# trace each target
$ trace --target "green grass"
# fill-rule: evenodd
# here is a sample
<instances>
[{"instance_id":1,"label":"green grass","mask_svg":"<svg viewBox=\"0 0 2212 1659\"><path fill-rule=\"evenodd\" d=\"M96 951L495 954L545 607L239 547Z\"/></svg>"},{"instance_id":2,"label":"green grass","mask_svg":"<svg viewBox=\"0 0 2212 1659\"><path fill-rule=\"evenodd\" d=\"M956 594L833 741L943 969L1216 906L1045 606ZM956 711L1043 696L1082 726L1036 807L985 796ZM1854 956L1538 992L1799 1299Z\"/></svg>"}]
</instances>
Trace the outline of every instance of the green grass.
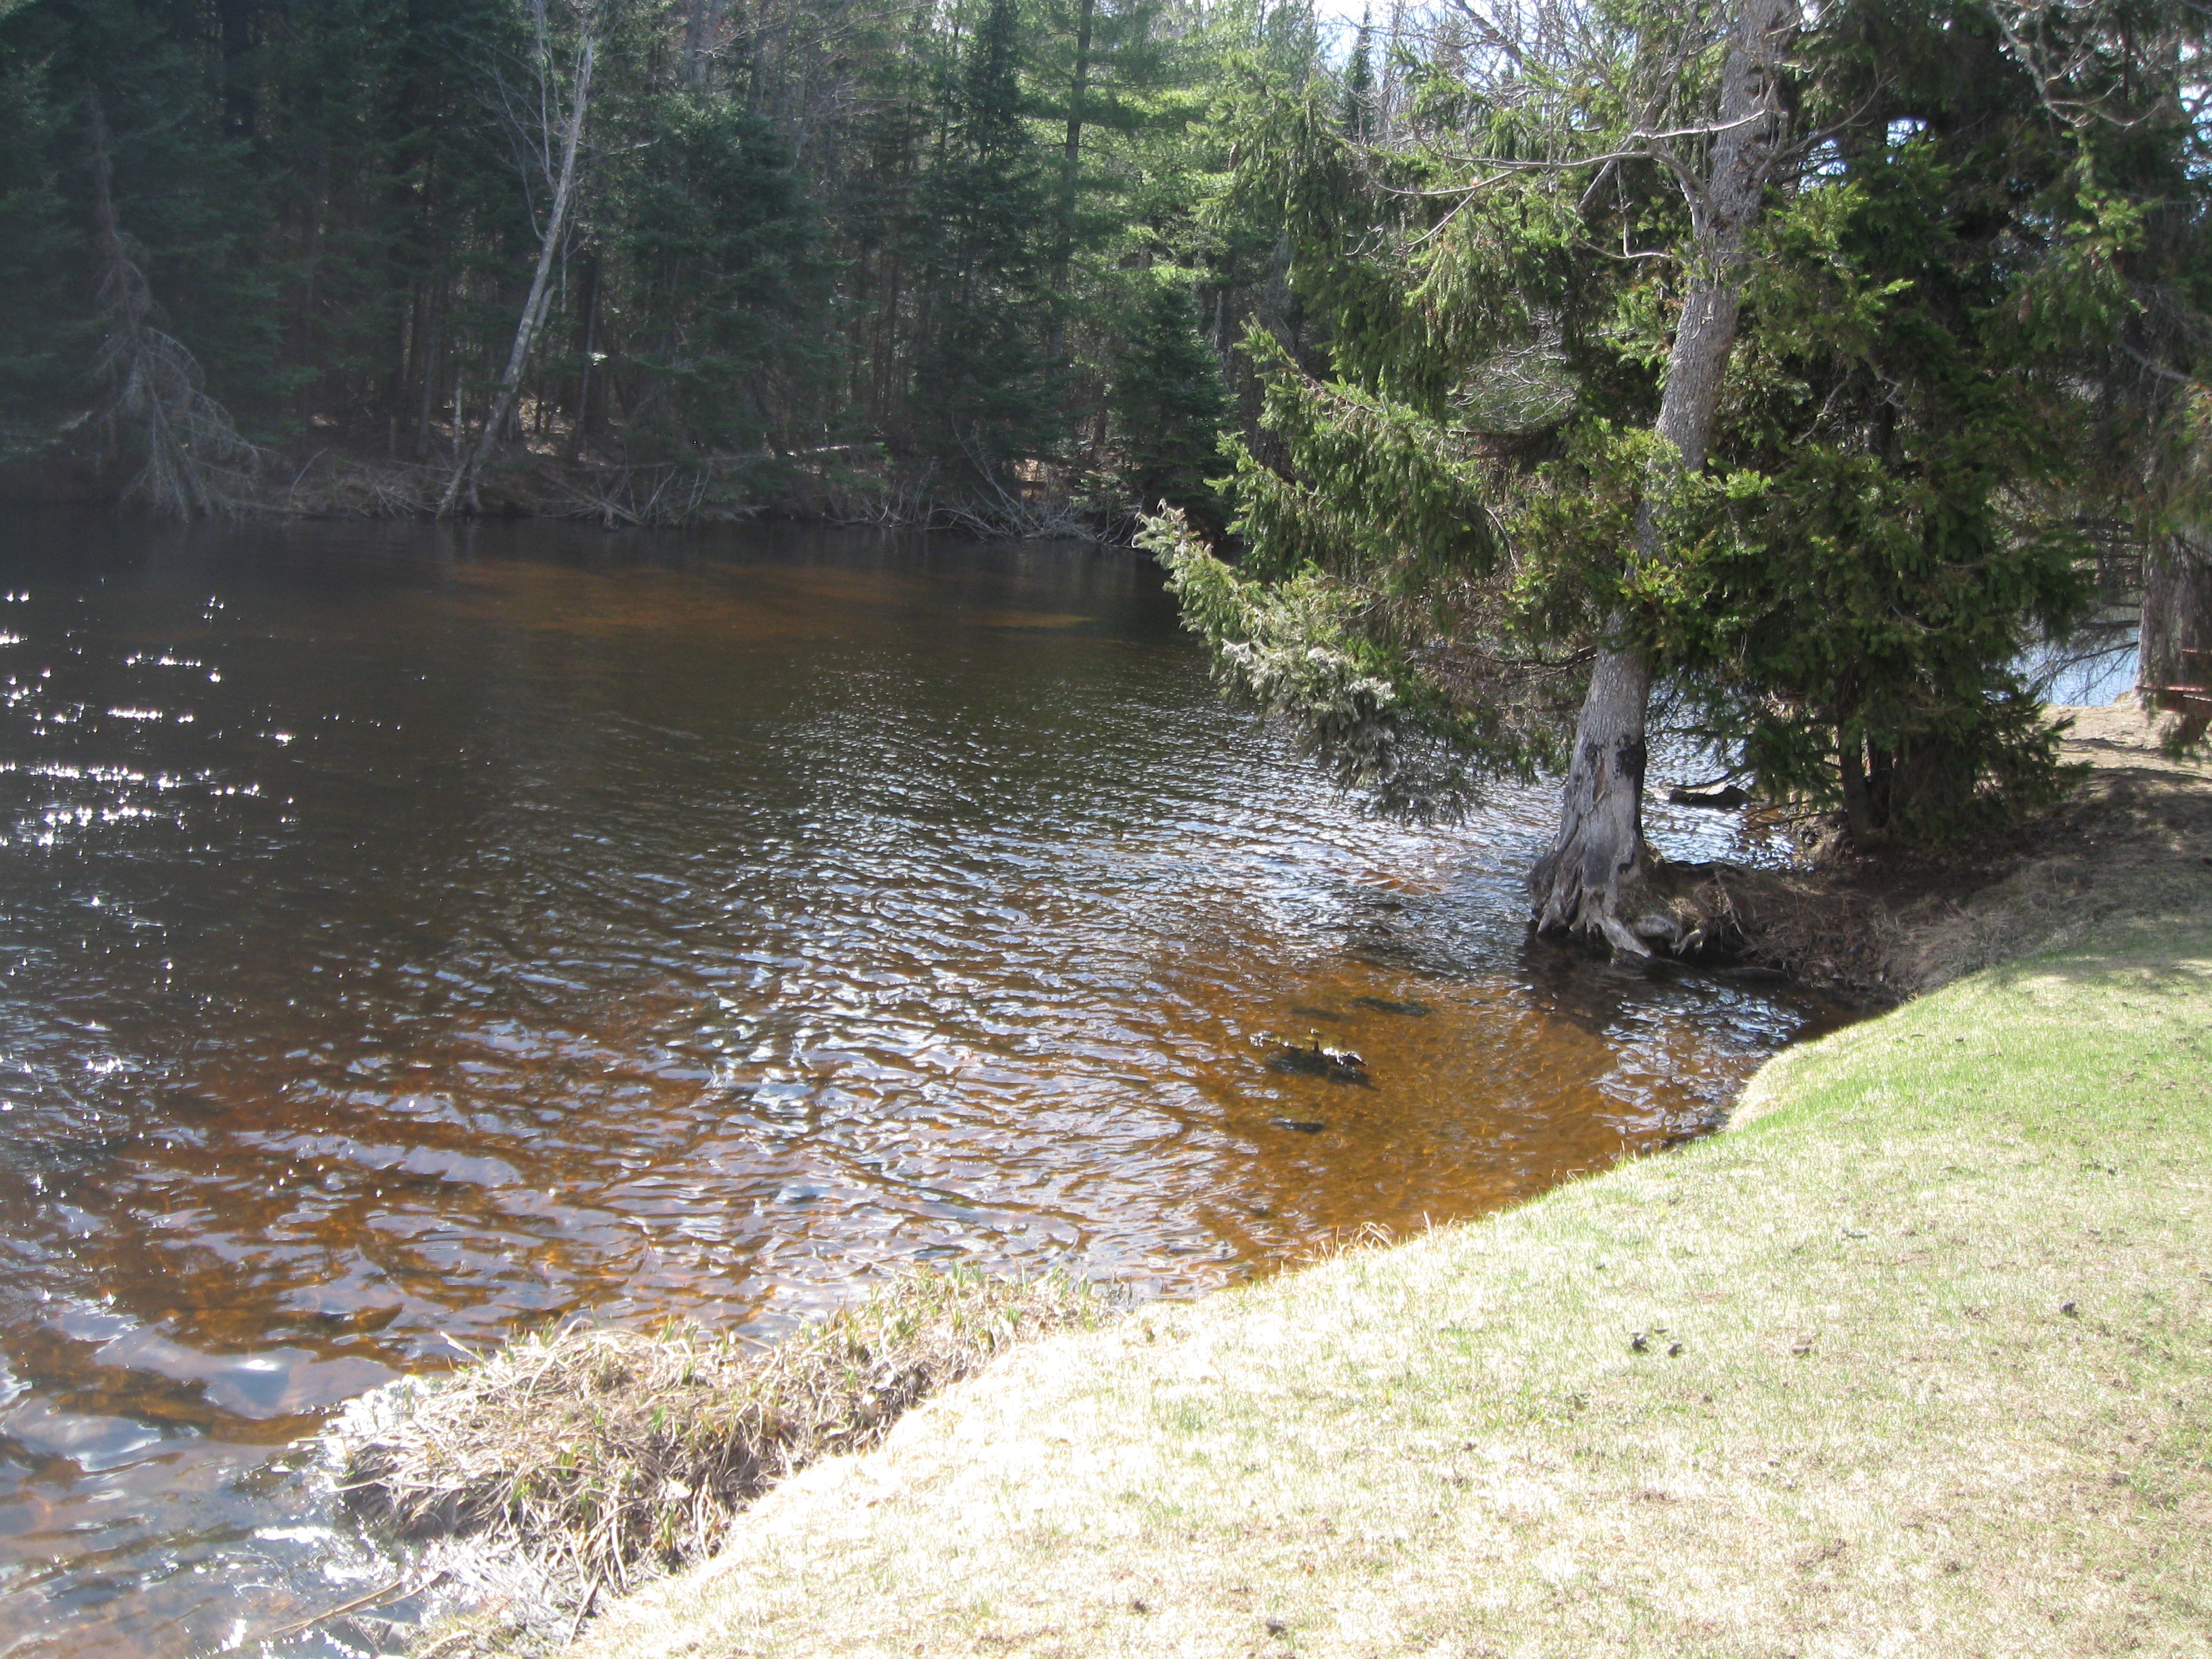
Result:
<instances>
[{"instance_id":1,"label":"green grass","mask_svg":"<svg viewBox=\"0 0 2212 1659\"><path fill-rule=\"evenodd\" d=\"M876 1451L815 1465L739 1518L720 1559L616 1607L584 1643L602 1659L685 1655L1764 1655L2212 1653L2212 928L2130 931L2118 947L1998 967L1778 1060L1760 1075L1741 1128L1566 1187L1511 1212L1216 1297L1022 1348L908 1415Z\"/></svg>"}]
</instances>

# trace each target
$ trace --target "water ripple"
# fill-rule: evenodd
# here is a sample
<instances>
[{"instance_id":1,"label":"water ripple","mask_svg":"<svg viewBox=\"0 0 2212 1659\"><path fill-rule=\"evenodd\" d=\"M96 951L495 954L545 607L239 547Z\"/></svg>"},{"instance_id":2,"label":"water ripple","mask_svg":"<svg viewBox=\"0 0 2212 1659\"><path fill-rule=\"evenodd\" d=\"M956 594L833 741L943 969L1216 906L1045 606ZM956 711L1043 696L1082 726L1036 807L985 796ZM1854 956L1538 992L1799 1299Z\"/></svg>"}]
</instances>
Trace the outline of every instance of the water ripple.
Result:
<instances>
[{"instance_id":1,"label":"water ripple","mask_svg":"<svg viewBox=\"0 0 2212 1659\"><path fill-rule=\"evenodd\" d=\"M645 539L556 530L144 529L50 517L15 523L0 720L0 1645L21 1656L201 1654L344 1600L380 1569L300 1470L299 1440L336 1400L553 1319L698 1317L765 1334L914 1259L1071 1270L1171 1295L1221 1284L1337 1227L1474 1214L1706 1122L1757 1059L1827 1012L1703 978L1616 969L1526 941L1516 879L1549 815L1546 798L1510 793L1458 832L1409 830L1363 819L1216 700L1149 567L1126 556L793 535ZM1269 1064L1311 1029L1371 1056L1369 1089ZM1681 848L1732 847L1710 815L1658 814ZM289 1650L350 1652L374 1632L341 1623Z\"/></svg>"}]
</instances>

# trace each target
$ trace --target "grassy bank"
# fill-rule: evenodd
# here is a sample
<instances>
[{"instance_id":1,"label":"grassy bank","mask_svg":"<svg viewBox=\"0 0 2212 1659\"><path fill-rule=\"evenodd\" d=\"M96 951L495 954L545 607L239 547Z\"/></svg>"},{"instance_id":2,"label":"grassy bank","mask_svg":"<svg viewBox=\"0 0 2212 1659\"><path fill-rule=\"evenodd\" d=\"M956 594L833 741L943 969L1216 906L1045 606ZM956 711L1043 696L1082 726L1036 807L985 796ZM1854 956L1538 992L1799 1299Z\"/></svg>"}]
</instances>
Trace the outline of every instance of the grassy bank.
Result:
<instances>
[{"instance_id":1,"label":"grassy bank","mask_svg":"<svg viewBox=\"0 0 2212 1659\"><path fill-rule=\"evenodd\" d=\"M1892 1000L1924 993L1984 967L2064 949L2143 925L2159 926L2185 913L2203 892L2203 850L2212 846L2212 755L2167 751L2172 716L2147 715L2131 693L2108 705L2049 708L2045 714L2058 726L2058 757L2081 774L2068 798L2032 822L1929 864L1844 858L1812 870L1735 872L1727 884L1737 908L1744 956L1799 978Z\"/></svg>"},{"instance_id":2,"label":"grassy bank","mask_svg":"<svg viewBox=\"0 0 2212 1659\"><path fill-rule=\"evenodd\" d=\"M905 1417L878 1449L817 1463L738 1517L718 1559L614 1607L582 1644L595 1659L702 1654L1956 1654L2212 1652L2212 937L2203 872L2163 927L2135 927L2058 956L1992 969L1776 1062L1761 1076L1741 1128L1567 1187L1512 1212L1239 1291L1020 1348Z\"/></svg>"}]
</instances>

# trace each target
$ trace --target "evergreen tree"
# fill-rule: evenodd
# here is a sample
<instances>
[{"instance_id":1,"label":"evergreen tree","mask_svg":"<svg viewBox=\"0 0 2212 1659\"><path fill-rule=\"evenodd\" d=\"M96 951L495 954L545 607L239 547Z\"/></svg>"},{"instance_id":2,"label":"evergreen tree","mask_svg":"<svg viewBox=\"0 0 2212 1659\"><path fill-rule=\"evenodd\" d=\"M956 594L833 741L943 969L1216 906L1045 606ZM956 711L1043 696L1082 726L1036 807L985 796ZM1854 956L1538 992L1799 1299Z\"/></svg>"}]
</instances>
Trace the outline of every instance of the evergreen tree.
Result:
<instances>
[{"instance_id":1,"label":"evergreen tree","mask_svg":"<svg viewBox=\"0 0 2212 1659\"><path fill-rule=\"evenodd\" d=\"M2081 197L2075 147L2041 117L2033 89L1984 13L1868 7L1821 47L1830 60L1817 100L1890 100L1881 125L1850 124L1834 156L1778 207L1754 273L1724 453L1727 470L1683 505L1681 587L1664 599L1676 662L1721 703L1717 729L1769 787L1838 808L1854 846L1952 842L2047 799L2057 783L2051 735L2014 665L2027 639L2070 628L2088 598L2081 508L2097 493L2095 412L2064 361L2077 350L2034 313L2061 306L2079 343L2112 328L2083 271L2111 265L2134 234Z\"/></svg>"},{"instance_id":2,"label":"evergreen tree","mask_svg":"<svg viewBox=\"0 0 2212 1659\"><path fill-rule=\"evenodd\" d=\"M1229 411L1217 357L1200 336L1195 307L1182 272L1152 273L1140 319L1127 333L1117 355L1110 403L1125 481L1143 509L1181 508L1199 526L1218 532L1223 521L1222 505L1209 479L1222 466L1219 443Z\"/></svg>"},{"instance_id":3,"label":"evergreen tree","mask_svg":"<svg viewBox=\"0 0 2212 1659\"><path fill-rule=\"evenodd\" d=\"M1053 237L1053 202L1036 141L1025 119L1020 85L1021 18L1015 0L988 0L961 66L950 156L933 173L924 208L939 229L935 267L937 315L915 387L932 447L940 459L989 474L1008 459L1051 453L1058 435L1043 350L1053 311L1046 255Z\"/></svg>"},{"instance_id":4,"label":"evergreen tree","mask_svg":"<svg viewBox=\"0 0 2212 1659\"><path fill-rule=\"evenodd\" d=\"M1721 259L1710 251L1729 135L1748 129L1713 100L1729 45L1652 35L1669 21L1626 11L1566 58L1541 61L1540 41L1438 56L1415 81L1409 130L1362 145L1345 136L1344 96L1260 97L1243 117L1240 187L1281 201L1295 251L1291 281L1331 328L1326 371L1315 374L1277 338L1251 335L1278 453L1238 457L1235 527L1251 551L1232 568L1168 526L1154 535L1229 681L1293 724L1346 781L1401 811L1453 810L1490 774L1570 766L1561 840L1537 871L1537 913L1640 950L1623 913L1650 878L1640 830L1644 689L1656 676L1690 695L1700 726L1772 792L1838 805L1861 842L1938 843L2045 796L2056 782L2048 739L2010 666L2026 640L2066 625L2081 602L2082 514L2110 477L2142 473L2143 441L2101 419L2123 332L2142 303L2118 277L2142 246L2142 213L2112 198L2104 142L2061 118L1984 13L1964 6L1916 15L1879 0L1826 12L1778 92L1832 137L1771 179L1767 224ZM1663 155L1635 131L1711 133ZM1632 66L1656 61L1686 72L1633 91ZM1693 421L1669 414L1692 389L1703 405Z\"/></svg>"},{"instance_id":5,"label":"evergreen tree","mask_svg":"<svg viewBox=\"0 0 2212 1659\"><path fill-rule=\"evenodd\" d=\"M640 295L632 316L641 342L630 360L654 377L661 394L653 410L634 416L629 438L635 453L651 453L653 446L756 451L795 416L801 421L819 404L823 379L832 365L827 347L806 325L824 311L830 273L818 255L807 204L786 154L762 119L732 104L679 93L654 101L645 125L637 178L623 180L621 246L638 269Z\"/></svg>"},{"instance_id":6,"label":"evergreen tree","mask_svg":"<svg viewBox=\"0 0 2212 1659\"><path fill-rule=\"evenodd\" d=\"M0 291L8 297L0 306L0 462L48 447L57 425L83 407L82 368L92 354L89 316L73 304L73 270L82 240L70 220L58 166L52 158L65 114L50 94L46 65L13 54L0 58Z\"/></svg>"},{"instance_id":7,"label":"evergreen tree","mask_svg":"<svg viewBox=\"0 0 2212 1659\"><path fill-rule=\"evenodd\" d=\"M1371 11L1364 9L1342 82L1341 91L1341 120L1346 134L1357 142L1368 142L1376 136L1377 125L1376 104L1376 89L1371 58Z\"/></svg>"}]
</instances>

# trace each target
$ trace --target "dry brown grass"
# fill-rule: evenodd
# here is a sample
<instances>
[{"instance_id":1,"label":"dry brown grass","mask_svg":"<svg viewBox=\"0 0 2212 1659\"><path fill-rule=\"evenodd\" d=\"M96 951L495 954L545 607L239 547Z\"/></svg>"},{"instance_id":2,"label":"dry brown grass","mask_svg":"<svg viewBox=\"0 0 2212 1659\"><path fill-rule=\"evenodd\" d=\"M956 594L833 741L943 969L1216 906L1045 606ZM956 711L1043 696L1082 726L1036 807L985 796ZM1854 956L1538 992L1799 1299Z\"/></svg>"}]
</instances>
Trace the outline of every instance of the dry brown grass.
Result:
<instances>
[{"instance_id":1,"label":"dry brown grass","mask_svg":"<svg viewBox=\"0 0 2212 1659\"><path fill-rule=\"evenodd\" d=\"M821 1456L869 1446L913 1403L1029 1335L1097 1322L1108 1304L1085 1287L1054 1275L1016 1284L977 1275L915 1270L872 1297L763 1348L690 1328L654 1335L578 1327L524 1339L434 1384L401 1389L347 1414L337 1429L347 1497L382 1530L405 1540L475 1536L526 1558L553 1591L549 1600L576 1606L708 1555L723 1541L733 1517L765 1488Z\"/></svg>"},{"instance_id":2,"label":"dry brown grass","mask_svg":"<svg viewBox=\"0 0 2212 1659\"><path fill-rule=\"evenodd\" d=\"M2166 752L2162 743L2170 722L2146 716L2131 699L2108 707L2052 710L2073 722L2063 742L2065 758L2093 768L2080 793L2038 828L2033 850L1996 882L1961 898L1938 897L1923 907L1902 941L1894 973L1911 988L1930 989L1985 966L2070 946L2081 939L2212 914L2212 761Z\"/></svg>"}]
</instances>

